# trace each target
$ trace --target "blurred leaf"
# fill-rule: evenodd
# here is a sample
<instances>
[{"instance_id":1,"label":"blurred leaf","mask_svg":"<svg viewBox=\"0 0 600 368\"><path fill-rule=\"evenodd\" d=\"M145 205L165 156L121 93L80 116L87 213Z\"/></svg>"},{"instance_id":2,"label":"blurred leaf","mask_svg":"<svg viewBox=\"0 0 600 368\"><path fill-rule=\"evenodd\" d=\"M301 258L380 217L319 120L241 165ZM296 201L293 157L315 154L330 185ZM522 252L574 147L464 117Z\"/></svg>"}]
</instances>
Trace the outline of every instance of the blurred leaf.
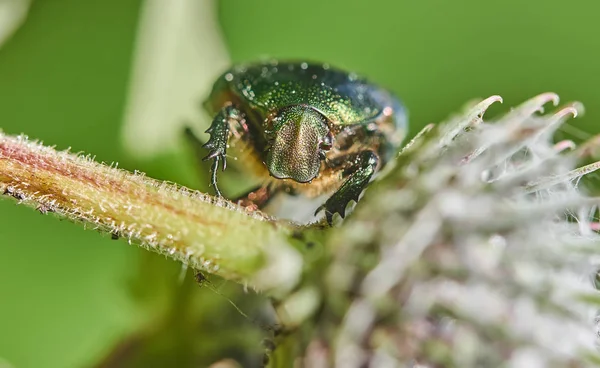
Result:
<instances>
[{"instance_id":1,"label":"blurred leaf","mask_svg":"<svg viewBox=\"0 0 600 368\"><path fill-rule=\"evenodd\" d=\"M198 121L204 116L200 114L200 101L207 96L214 80L229 64L228 56L221 38L214 12L214 0L179 0L166 2L162 0L146 0L143 6L138 32L128 102L125 112L125 121L123 136L126 148L135 155L146 158L177 150L185 125L198 126Z\"/></svg>"},{"instance_id":2,"label":"blurred leaf","mask_svg":"<svg viewBox=\"0 0 600 368\"><path fill-rule=\"evenodd\" d=\"M22 23L25 19L31 2L31 0L0 0L0 46L9 39L9 38Z\"/></svg>"}]
</instances>

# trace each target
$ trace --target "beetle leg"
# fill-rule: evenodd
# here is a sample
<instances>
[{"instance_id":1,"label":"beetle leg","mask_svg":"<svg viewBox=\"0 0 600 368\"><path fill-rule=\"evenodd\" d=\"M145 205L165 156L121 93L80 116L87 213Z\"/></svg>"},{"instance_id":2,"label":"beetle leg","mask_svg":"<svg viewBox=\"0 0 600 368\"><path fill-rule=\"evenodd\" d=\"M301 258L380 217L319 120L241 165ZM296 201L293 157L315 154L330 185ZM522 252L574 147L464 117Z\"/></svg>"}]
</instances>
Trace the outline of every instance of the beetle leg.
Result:
<instances>
[{"instance_id":1,"label":"beetle leg","mask_svg":"<svg viewBox=\"0 0 600 368\"><path fill-rule=\"evenodd\" d=\"M210 134L210 139L199 148L208 150L208 154L202 159L204 161L213 160L211 167L211 184L214 188L217 196L221 197L222 195L217 186L217 172L219 167L219 163L222 162L222 170L226 170L226 154L228 142L230 134L230 120L240 122L242 118L242 114L234 105L229 105L222 108L212 121L211 125L205 132ZM197 148L199 141L192 131L188 128L185 133L194 143Z\"/></svg>"},{"instance_id":2,"label":"beetle leg","mask_svg":"<svg viewBox=\"0 0 600 368\"><path fill-rule=\"evenodd\" d=\"M281 189L277 188L272 188L268 186L261 185L261 186L256 187L232 201L242 206L247 207L251 207L255 206L256 209L260 210L267 206L270 201L273 197Z\"/></svg>"},{"instance_id":3,"label":"beetle leg","mask_svg":"<svg viewBox=\"0 0 600 368\"><path fill-rule=\"evenodd\" d=\"M341 186L324 204L317 209L315 215L319 212L324 209L327 221L331 226L334 213L339 213L342 218L344 218L347 204L351 201L357 201L364 188L367 186L377 167L379 159L376 153L369 150L342 156L335 159L334 165L338 165L344 170L343 175L349 175L347 180Z\"/></svg>"}]
</instances>

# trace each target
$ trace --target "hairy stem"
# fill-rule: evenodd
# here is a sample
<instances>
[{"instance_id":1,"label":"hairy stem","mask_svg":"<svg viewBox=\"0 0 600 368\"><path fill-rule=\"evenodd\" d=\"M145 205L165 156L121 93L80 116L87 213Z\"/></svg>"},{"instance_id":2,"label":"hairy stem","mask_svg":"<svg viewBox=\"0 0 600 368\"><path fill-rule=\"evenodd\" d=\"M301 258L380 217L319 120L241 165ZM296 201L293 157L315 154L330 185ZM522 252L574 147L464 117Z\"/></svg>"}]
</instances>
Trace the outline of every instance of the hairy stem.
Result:
<instances>
[{"instance_id":1,"label":"hairy stem","mask_svg":"<svg viewBox=\"0 0 600 368\"><path fill-rule=\"evenodd\" d=\"M41 213L52 212L74 221L81 221L116 237L122 237L151 250L164 254L189 266L261 289L287 288L292 286L299 274L301 261L297 253L287 242L288 230L261 212L251 212L233 203L169 183L157 181L138 174L96 163L88 157L57 151L21 137L6 136L0 133L0 193L11 196L22 202L36 206Z\"/></svg>"}]
</instances>

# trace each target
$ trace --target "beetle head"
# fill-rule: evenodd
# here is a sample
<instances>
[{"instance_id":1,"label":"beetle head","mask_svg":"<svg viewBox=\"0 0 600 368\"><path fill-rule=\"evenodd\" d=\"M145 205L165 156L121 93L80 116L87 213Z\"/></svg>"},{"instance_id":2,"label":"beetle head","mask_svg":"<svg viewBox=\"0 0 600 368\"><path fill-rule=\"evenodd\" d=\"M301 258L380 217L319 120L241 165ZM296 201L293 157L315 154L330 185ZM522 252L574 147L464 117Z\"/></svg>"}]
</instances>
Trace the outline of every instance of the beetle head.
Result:
<instances>
[{"instance_id":1,"label":"beetle head","mask_svg":"<svg viewBox=\"0 0 600 368\"><path fill-rule=\"evenodd\" d=\"M272 121L272 130L270 134L271 145L267 154L266 165L271 175L279 179L290 178L301 183L309 182L317 176L320 170L321 160L324 156L324 151L331 147L331 136L324 116L309 106L295 105L281 109Z\"/></svg>"}]
</instances>

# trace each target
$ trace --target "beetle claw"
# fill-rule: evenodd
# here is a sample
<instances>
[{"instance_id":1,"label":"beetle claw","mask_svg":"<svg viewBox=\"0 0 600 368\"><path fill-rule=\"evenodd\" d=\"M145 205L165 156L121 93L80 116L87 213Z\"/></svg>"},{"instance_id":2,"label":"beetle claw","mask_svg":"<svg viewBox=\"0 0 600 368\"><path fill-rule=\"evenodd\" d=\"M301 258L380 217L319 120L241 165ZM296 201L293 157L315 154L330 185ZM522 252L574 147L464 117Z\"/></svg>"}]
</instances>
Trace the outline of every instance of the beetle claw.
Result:
<instances>
[{"instance_id":1,"label":"beetle claw","mask_svg":"<svg viewBox=\"0 0 600 368\"><path fill-rule=\"evenodd\" d=\"M217 151L213 151L210 153L201 160L206 161L216 158L219 154Z\"/></svg>"},{"instance_id":2,"label":"beetle claw","mask_svg":"<svg viewBox=\"0 0 600 368\"><path fill-rule=\"evenodd\" d=\"M329 226L332 226L333 218L334 213L327 209L326 204L322 205L315 211L315 216L320 212L323 210L325 210L325 214L326 220Z\"/></svg>"},{"instance_id":3,"label":"beetle claw","mask_svg":"<svg viewBox=\"0 0 600 368\"><path fill-rule=\"evenodd\" d=\"M325 209L325 205L320 205L322 206L319 206L316 210L314 214L315 216L324 209Z\"/></svg>"},{"instance_id":4,"label":"beetle claw","mask_svg":"<svg viewBox=\"0 0 600 368\"><path fill-rule=\"evenodd\" d=\"M339 200L333 197L328 200L315 211L315 216L324 209L327 222L331 227L332 225L334 213L338 213L343 220L346 215L346 207L349 201L343 200Z\"/></svg>"}]
</instances>

